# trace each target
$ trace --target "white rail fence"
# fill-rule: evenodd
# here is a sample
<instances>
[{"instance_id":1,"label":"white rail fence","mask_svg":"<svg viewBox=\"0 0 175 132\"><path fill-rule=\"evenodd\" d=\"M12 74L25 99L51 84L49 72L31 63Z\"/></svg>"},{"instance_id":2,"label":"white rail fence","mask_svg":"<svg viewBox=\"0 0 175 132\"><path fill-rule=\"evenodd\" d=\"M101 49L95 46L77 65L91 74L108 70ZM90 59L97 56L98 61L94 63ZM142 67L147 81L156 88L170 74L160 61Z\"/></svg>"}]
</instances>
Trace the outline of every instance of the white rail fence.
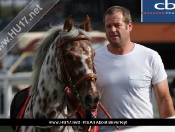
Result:
<instances>
[{"instance_id":1,"label":"white rail fence","mask_svg":"<svg viewBox=\"0 0 175 132\"><path fill-rule=\"evenodd\" d=\"M11 102L13 98L12 87L12 85L26 84L30 85L31 83L31 74L22 74L20 75L0 75L0 85L2 89L1 92L2 90L3 98L4 96L3 103L1 104L5 105L3 107L4 109L2 114L0 114L0 118L9 118L10 114L10 108ZM2 105L0 106L1 108L2 106Z\"/></svg>"},{"instance_id":2,"label":"white rail fence","mask_svg":"<svg viewBox=\"0 0 175 132\"><path fill-rule=\"evenodd\" d=\"M11 102L13 98L12 87L12 85L26 84L30 85L31 83L31 74L21 74L19 75L0 75L0 85L2 89L2 91L1 89L3 95L4 95L3 103L4 105L4 109L3 113L0 114L0 118L9 118L10 112L10 108ZM168 80L170 84L171 82L175 77L175 70L166 70L166 71L168 75ZM0 104L2 105L1 102ZM2 107L1 105L0 107Z\"/></svg>"}]
</instances>

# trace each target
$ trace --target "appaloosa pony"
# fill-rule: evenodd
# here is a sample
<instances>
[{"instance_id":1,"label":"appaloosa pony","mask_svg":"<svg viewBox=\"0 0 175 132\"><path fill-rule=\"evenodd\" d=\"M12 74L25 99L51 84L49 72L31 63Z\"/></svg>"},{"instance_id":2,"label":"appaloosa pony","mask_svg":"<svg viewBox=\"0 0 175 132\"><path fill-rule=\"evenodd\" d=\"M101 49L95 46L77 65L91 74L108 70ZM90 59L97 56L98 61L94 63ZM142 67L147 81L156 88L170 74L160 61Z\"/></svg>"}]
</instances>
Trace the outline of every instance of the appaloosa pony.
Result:
<instances>
[{"instance_id":1,"label":"appaloosa pony","mask_svg":"<svg viewBox=\"0 0 175 132\"><path fill-rule=\"evenodd\" d=\"M99 101L99 93L96 86L96 76L94 66L94 54L95 54L90 42L90 37L87 31L91 30L90 29L90 20L88 15L82 24L78 27L73 25L72 17L71 16L66 19L63 25L59 25L51 28L48 32L38 44L37 50L35 58L33 65L33 74L32 78L33 80L28 99L28 103L25 110L23 117L25 119L49 119L86 118L96 109ZM19 132L48 132L55 131L53 132L64 131L87 131L84 127L80 126L58 126L54 127L50 126L19 126ZM78 114L78 109L81 109L82 113Z\"/></svg>"}]
</instances>

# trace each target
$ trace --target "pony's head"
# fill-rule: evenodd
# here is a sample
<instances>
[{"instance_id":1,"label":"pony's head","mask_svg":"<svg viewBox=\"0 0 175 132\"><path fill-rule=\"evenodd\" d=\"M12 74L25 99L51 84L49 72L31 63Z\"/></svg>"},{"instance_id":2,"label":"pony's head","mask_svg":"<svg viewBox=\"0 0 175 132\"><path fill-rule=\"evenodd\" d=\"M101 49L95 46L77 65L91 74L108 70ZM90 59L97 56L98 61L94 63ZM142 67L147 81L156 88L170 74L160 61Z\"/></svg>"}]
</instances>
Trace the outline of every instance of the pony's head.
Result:
<instances>
[{"instance_id":1,"label":"pony's head","mask_svg":"<svg viewBox=\"0 0 175 132\"><path fill-rule=\"evenodd\" d=\"M94 66L94 59L95 53L92 47L91 48L90 37L87 35L89 34L85 31L90 31L90 20L88 16L86 18L82 24L80 25L80 29L76 29L73 25L73 22L71 16L66 19L66 20L64 24L63 29L60 33L60 37L58 41L59 54L60 58L59 62L61 62L61 70L63 82L71 89L69 90L68 91L68 97L70 102L74 103L74 105L78 105L78 103L82 103L81 104L85 109L92 110L96 109L99 99L99 92L97 91L96 82L96 76Z\"/></svg>"},{"instance_id":2,"label":"pony's head","mask_svg":"<svg viewBox=\"0 0 175 132\"><path fill-rule=\"evenodd\" d=\"M69 103L76 107L79 105L88 110L92 111L97 108L98 103L99 99L99 93L96 86L96 75L94 67L94 57L95 53L91 45L90 41L90 37L87 32L90 31L90 19L88 15L84 21L78 28L74 26L73 21L71 16L66 19L63 25L56 26L51 29L38 44L37 52L35 58L33 68L33 82L32 87L31 94L37 94L37 102L40 103L43 101L41 107L45 108L48 103L52 109L52 106L56 107L55 105L56 103L60 105L63 101L66 94Z\"/></svg>"}]
</instances>

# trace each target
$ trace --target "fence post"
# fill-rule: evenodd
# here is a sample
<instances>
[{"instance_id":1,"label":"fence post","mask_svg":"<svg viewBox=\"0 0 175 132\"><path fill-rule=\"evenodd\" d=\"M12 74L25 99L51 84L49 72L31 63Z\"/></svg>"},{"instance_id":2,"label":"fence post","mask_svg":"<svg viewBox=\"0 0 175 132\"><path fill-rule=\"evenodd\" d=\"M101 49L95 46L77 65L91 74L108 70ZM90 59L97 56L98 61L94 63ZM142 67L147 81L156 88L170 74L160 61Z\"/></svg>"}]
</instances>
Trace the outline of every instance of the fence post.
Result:
<instances>
[{"instance_id":1,"label":"fence post","mask_svg":"<svg viewBox=\"0 0 175 132\"><path fill-rule=\"evenodd\" d=\"M10 108L12 97L12 89L10 84L8 75L6 75L5 77L4 75L3 84L4 98L4 106L5 104L4 109L4 114L5 118L9 118L10 114Z\"/></svg>"}]
</instances>

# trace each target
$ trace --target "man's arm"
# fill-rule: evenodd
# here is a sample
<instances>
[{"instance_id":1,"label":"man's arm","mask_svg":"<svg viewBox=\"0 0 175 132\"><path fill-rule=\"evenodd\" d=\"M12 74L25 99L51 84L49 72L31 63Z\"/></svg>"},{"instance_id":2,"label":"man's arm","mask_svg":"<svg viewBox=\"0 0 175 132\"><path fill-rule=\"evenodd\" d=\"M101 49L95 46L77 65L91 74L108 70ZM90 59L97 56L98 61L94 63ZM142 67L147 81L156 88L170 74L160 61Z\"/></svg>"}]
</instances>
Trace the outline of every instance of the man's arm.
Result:
<instances>
[{"instance_id":1,"label":"man's arm","mask_svg":"<svg viewBox=\"0 0 175 132\"><path fill-rule=\"evenodd\" d=\"M159 112L160 119L161 118L165 118L170 117L175 115L174 109L173 106L172 99L169 92L169 88L167 79L165 79L165 80L157 84L153 85L156 99L157 101Z\"/></svg>"}]
</instances>

